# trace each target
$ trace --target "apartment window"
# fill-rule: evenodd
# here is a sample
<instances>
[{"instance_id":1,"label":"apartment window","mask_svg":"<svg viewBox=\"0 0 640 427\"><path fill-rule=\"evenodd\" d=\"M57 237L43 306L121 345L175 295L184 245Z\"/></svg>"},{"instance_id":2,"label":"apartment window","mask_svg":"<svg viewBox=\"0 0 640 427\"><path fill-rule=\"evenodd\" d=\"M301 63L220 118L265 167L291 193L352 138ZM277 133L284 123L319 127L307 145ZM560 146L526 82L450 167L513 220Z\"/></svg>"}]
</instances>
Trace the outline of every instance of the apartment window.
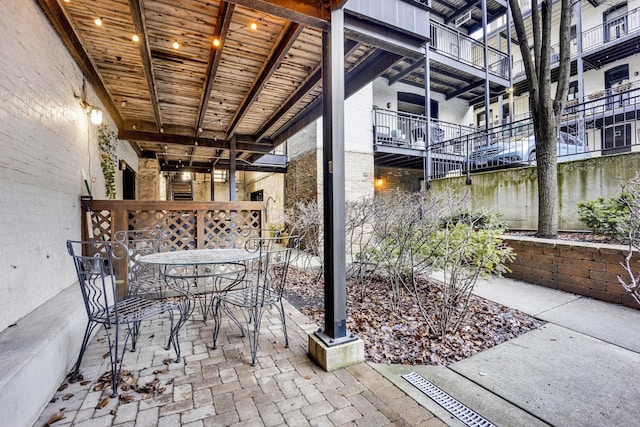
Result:
<instances>
[{"instance_id":1,"label":"apartment window","mask_svg":"<svg viewBox=\"0 0 640 427\"><path fill-rule=\"evenodd\" d=\"M569 83L568 91L567 100L572 100L577 99L578 95L578 81L573 81Z\"/></svg>"},{"instance_id":2,"label":"apartment window","mask_svg":"<svg viewBox=\"0 0 640 427\"><path fill-rule=\"evenodd\" d=\"M603 42L608 42L613 41L625 35L626 35L628 26L627 21L627 3L622 3L609 9L603 13L603 27L604 35Z\"/></svg>"},{"instance_id":3,"label":"apartment window","mask_svg":"<svg viewBox=\"0 0 640 427\"><path fill-rule=\"evenodd\" d=\"M608 93L606 107L609 108L614 108L621 107L629 103L629 99L628 93L619 92L617 89L618 84L629 80L629 68L628 63L605 71L604 75L605 81L605 88Z\"/></svg>"},{"instance_id":4,"label":"apartment window","mask_svg":"<svg viewBox=\"0 0 640 427\"><path fill-rule=\"evenodd\" d=\"M615 125L603 129L603 147L602 154L614 154L623 152L627 152L631 150L631 140L632 132L630 123L625 124Z\"/></svg>"},{"instance_id":5,"label":"apartment window","mask_svg":"<svg viewBox=\"0 0 640 427\"><path fill-rule=\"evenodd\" d=\"M624 64L613 68L606 71L604 76L605 78L605 88L608 89L618 83L629 79L629 68L628 64Z\"/></svg>"},{"instance_id":6,"label":"apartment window","mask_svg":"<svg viewBox=\"0 0 640 427\"><path fill-rule=\"evenodd\" d=\"M251 192L250 195L250 200L253 201L264 201L264 190L256 190L258 191Z\"/></svg>"}]
</instances>

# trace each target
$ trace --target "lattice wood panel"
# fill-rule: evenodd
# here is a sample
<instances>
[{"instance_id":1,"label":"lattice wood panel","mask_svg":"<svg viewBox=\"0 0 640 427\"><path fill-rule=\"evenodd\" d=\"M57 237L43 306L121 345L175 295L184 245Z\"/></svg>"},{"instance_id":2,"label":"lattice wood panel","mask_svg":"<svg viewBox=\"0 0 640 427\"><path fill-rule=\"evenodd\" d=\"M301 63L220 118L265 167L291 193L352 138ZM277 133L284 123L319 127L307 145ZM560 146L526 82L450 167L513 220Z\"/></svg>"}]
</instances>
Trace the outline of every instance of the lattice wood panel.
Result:
<instances>
[{"instance_id":1,"label":"lattice wood panel","mask_svg":"<svg viewBox=\"0 0 640 427\"><path fill-rule=\"evenodd\" d=\"M249 230L254 229L260 230L261 224L261 216L259 211L242 210L236 211L220 210L206 212L203 219L205 233L203 245L207 248L243 248L245 243L250 236Z\"/></svg>"},{"instance_id":2,"label":"lattice wood panel","mask_svg":"<svg viewBox=\"0 0 640 427\"><path fill-rule=\"evenodd\" d=\"M128 228L131 230L149 230L153 229L170 231L170 243L168 248L163 248L163 250L179 250L194 249L197 247L196 240L196 211L177 211L155 210L148 211L138 210L128 212Z\"/></svg>"},{"instance_id":3,"label":"lattice wood panel","mask_svg":"<svg viewBox=\"0 0 640 427\"><path fill-rule=\"evenodd\" d=\"M99 241L108 241L112 240L111 214L111 210L103 210L101 211L91 211L91 232L89 237Z\"/></svg>"}]
</instances>

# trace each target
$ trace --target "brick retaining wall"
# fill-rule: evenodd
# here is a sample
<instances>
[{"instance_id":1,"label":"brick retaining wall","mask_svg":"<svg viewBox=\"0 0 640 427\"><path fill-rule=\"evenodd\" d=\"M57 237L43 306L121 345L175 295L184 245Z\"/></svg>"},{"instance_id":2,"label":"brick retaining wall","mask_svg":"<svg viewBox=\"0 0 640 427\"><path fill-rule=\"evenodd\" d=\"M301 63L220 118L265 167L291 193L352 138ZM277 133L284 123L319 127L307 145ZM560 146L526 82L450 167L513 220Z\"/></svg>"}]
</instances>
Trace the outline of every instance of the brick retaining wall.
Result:
<instances>
[{"instance_id":1,"label":"brick retaining wall","mask_svg":"<svg viewBox=\"0 0 640 427\"><path fill-rule=\"evenodd\" d=\"M586 296L605 301L622 304L635 308L640 307L618 282L617 275L626 278L627 274L620 264L628 254L628 247L621 245L600 244L558 240L505 236L504 240L517 254L515 261L508 266L513 271L505 276L531 283ZM634 268L640 268L640 253L635 259L633 264Z\"/></svg>"}]
</instances>

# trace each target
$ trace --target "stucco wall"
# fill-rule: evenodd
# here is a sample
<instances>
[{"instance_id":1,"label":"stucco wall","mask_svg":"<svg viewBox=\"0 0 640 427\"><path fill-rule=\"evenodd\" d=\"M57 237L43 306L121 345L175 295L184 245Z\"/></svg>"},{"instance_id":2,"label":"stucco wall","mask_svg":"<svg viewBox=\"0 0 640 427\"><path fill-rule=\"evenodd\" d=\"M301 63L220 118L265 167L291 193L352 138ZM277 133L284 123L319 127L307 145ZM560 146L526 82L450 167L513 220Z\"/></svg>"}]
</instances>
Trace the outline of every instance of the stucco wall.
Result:
<instances>
[{"instance_id":1,"label":"stucco wall","mask_svg":"<svg viewBox=\"0 0 640 427\"><path fill-rule=\"evenodd\" d=\"M0 2L0 33L4 41L0 58L0 147L0 233L3 243L0 250L0 332L75 282L75 270L65 248L66 239L79 239L81 234L79 196L86 193L81 176L81 168L94 179L92 190L95 198L104 198L104 179L100 168L96 126L91 124L77 97L82 93L82 75L35 1L17 2ZM125 159L135 170L139 166L126 142L118 142L118 156ZM87 86L87 100L91 105L101 106L91 87ZM102 116L110 130L116 130L107 113ZM116 186L121 196L121 173L116 173Z\"/></svg>"},{"instance_id":2,"label":"stucco wall","mask_svg":"<svg viewBox=\"0 0 640 427\"><path fill-rule=\"evenodd\" d=\"M613 197L621 191L621 186L633 178L640 169L640 153L624 154L594 158L586 160L562 163L558 165L558 177L560 212L559 226L561 230L589 230L578 220L577 205L579 201L596 199L600 197ZM451 186L461 189L470 188L474 206L485 208L501 213L512 229L537 229L537 177L535 167L529 167L472 174L472 185L467 187L465 183L465 176L431 181L431 188L436 190Z\"/></svg>"}]
</instances>

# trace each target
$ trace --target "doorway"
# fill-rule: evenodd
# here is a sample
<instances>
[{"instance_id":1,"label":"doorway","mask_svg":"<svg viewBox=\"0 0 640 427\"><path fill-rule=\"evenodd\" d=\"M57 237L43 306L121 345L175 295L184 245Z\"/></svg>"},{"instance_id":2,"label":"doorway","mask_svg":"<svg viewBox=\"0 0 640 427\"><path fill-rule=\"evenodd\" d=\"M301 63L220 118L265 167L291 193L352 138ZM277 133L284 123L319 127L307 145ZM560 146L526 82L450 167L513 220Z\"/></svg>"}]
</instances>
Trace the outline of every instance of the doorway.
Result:
<instances>
[{"instance_id":1,"label":"doorway","mask_svg":"<svg viewBox=\"0 0 640 427\"><path fill-rule=\"evenodd\" d=\"M127 165L123 170L122 180L123 184L123 200L135 200L136 191L135 182L135 172Z\"/></svg>"}]
</instances>

